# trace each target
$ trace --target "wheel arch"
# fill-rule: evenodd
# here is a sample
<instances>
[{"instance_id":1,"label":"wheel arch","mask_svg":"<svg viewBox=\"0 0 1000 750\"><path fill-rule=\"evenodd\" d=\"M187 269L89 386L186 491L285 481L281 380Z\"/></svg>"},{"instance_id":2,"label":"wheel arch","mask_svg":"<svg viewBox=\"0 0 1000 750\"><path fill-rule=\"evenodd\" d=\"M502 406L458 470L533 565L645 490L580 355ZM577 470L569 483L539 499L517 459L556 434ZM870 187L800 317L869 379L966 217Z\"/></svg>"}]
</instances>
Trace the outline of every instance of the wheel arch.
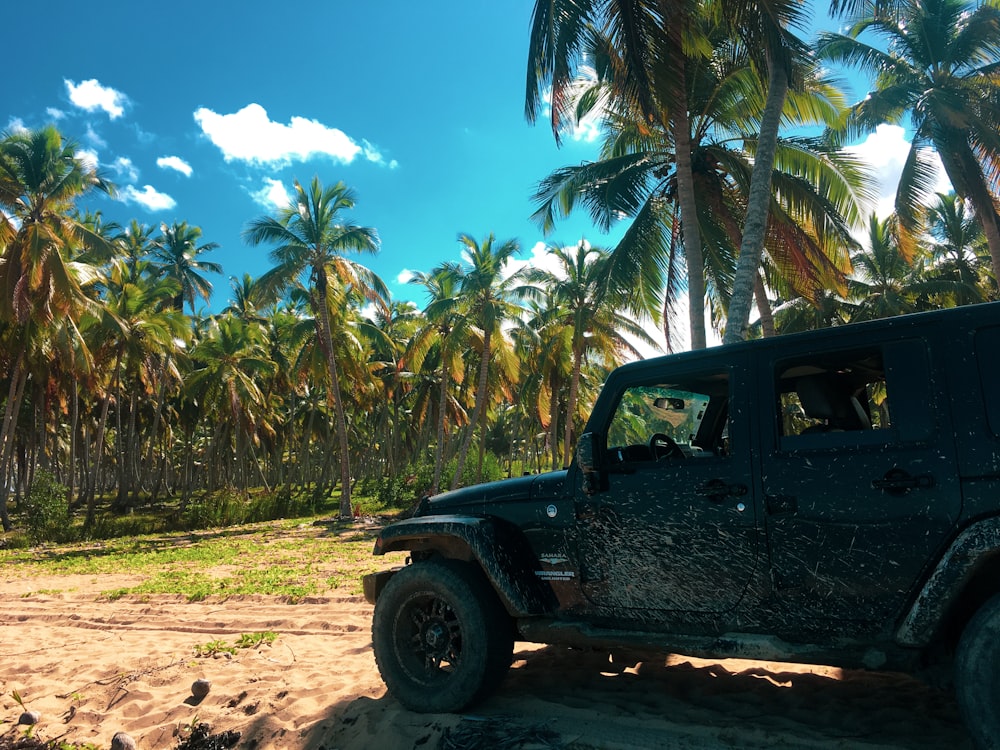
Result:
<instances>
[{"instance_id":1,"label":"wheel arch","mask_svg":"<svg viewBox=\"0 0 1000 750\"><path fill-rule=\"evenodd\" d=\"M1000 593L1000 517L992 517L972 524L956 537L924 584L897 630L897 641L904 646L924 647L933 642L943 642L951 646L956 644L967 623L988 600Z\"/></svg>"},{"instance_id":2,"label":"wheel arch","mask_svg":"<svg viewBox=\"0 0 1000 750\"><path fill-rule=\"evenodd\" d=\"M398 551L409 551L413 561L438 557L466 562L476 566L486 578L511 617L524 617L543 614L552 610L555 604L551 590L544 589L534 574L534 556L527 542L515 527L495 519L458 516L432 516L404 520L385 527L376 542L375 555ZM378 589L372 594L377 599Z\"/></svg>"}]
</instances>

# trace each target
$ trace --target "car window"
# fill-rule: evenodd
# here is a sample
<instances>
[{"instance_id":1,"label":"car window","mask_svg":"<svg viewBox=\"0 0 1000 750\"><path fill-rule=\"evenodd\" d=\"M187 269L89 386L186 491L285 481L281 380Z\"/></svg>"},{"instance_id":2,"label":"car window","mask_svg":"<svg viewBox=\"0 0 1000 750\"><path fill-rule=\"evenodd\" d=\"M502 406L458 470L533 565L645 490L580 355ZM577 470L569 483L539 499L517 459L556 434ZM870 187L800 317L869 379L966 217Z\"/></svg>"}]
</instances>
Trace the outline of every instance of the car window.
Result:
<instances>
[{"instance_id":1,"label":"car window","mask_svg":"<svg viewBox=\"0 0 1000 750\"><path fill-rule=\"evenodd\" d=\"M837 432L890 429L892 420L882 355L879 350L866 350L785 363L778 370L777 381L781 435L788 436Z\"/></svg>"},{"instance_id":2,"label":"car window","mask_svg":"<svg viewBox=\"0 0 1000 750\"><path fill-rule=\"evenodd\" d=\"M654 460L670 457L670 451L662 450L672 443L679 447L685 457L701 457L725 454L727 438L728 377L724 373L714 372L664 382L630 386L623 391L607 429L607 443L620 460Z\"/></svg>"},{"instance_id":3,"label":"car window","mask_svg":"<svg viewBox=\"0 0 1000 750\"><path fill-rule=\"evenodd\" d=\"M919 340L889 342L876 347L828 352L817 352L778 362L774 370L778 432L782 449L873 444L924 439L932 430L931 406L933 399L930 389L925 344Z\"/></svg>"}]
</instances>

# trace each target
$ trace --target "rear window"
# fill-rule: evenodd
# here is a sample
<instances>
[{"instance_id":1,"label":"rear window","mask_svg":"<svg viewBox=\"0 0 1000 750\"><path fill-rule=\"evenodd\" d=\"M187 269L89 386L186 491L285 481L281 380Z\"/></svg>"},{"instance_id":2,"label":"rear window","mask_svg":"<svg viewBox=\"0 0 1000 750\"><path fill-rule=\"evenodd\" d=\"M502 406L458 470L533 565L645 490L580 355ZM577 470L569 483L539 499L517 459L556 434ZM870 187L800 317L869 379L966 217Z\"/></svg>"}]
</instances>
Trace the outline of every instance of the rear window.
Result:
<instances>
[{"instance_id":1,"label":"rear window","mask_svg":"<svg viewBox=\"0 0 1000 750\"><path fill-rule=\"evenodd\" d=\"M891 341L865 348L814 352L777 363L775 374L777 419L780 450L843 448L865 445L918 442L927 439L933 432L932 398L925 345L921 339Z\"/></svg>"}]
</instances>

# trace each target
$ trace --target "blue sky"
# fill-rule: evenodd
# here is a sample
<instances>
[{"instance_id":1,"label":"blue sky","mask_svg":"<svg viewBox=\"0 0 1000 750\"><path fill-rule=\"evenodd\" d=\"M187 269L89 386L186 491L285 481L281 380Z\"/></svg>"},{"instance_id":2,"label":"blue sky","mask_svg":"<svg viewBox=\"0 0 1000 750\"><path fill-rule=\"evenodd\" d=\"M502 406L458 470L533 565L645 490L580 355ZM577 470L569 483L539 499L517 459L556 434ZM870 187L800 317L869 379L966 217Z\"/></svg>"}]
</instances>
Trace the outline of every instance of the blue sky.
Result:
<instances>
[{"instance_id":1,"label":"blue sky","mask_svg":"<svg viewBox=\"0 0 1000 750\"><path fill-rule=\"evenodd\" d=\"M546 121L530 126L523 114L528 29L534 0L468 0L430 3L390 0L375 3L303 2L290 7L250 0L237 5L201 0L142 3L131 0L100 0L86 4L57 0L44 6L16 2L6 9L7 59L15 61L0 104L0 129L34 128L52 122L93 156L119 189L118 199L96 198L83 205L124 224L132 218L152 226L181 220L202 227L204 240L221 244L205 258L223 264L224 276L209 276L216 289L211 309L222 309L230 292L228 277L263 273L269 266L268 249L244 246L239 233L250 219L270 212L296 179L306 183L316 174L326 185L341 180L357 192L357 206L349 218L378 230L383 246L378 255L359 258L383 277L396 297L422 302L418 290L397 280L407 269L426 270L443 261L461 259L457 233L519 239L526 259L541 240L570 244L584 237L596 245L610 245L618 238L601 235L582 212L563 222L549 239L530 220L533 185L554 168L596 157L597 147L585 131L557 148ZM905 145L899 130L889 131L870 150L891 190L896 156Z\"/></svg>"}]
</instances>

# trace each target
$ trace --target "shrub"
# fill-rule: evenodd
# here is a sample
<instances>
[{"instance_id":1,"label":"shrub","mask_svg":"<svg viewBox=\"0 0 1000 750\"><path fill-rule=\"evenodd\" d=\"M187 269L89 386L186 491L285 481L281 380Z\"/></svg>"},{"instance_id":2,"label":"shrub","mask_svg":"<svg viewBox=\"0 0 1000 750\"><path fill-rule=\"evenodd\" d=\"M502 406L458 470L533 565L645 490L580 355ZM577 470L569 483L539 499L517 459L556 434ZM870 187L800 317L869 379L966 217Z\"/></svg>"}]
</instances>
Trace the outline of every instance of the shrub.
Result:
<instances>
[{"instance_id":1,"label":"shrub","mask_svg":"<svg viewBox=\"0 0 1000 750\"><path fill-rule=\"evenodd\" d=\"M375 481L374 496L381 506L389 508L407 508L418 499L412 482L409 477L408 472L404 472L393 476L383 477Z\"/></svg>"},{"instance_id":2,"label":"shrub","mask_svg":"<svg viewBox=\"0 0 1000 750\"><path fill-rule=\"evenodd\" d=\"M466 486L475 485L477 481L486 482L499 480L506 476L497 457L493 453L487 452L484 457L482 475L481 480L477 480L478 466L478 455L471 452L463 469L462 476L459 486ZM444 468L441 484L443 489L450 488L457 466L457 459L452 459Z\"/></svg>"},{"instance_id":3,"label":"shrub","mask_svg":"<svg viewBox=\"0 0 1000 750\"><path fill-rule=\"evenodd\" d=\"M181 518L181 527L189 530L224 527L264 521L306 516L317 512L317 503L312 496L293 496L286 492L263 492L245 495L234 489L223 489L192 501L185 509Z\"/></svg>"},{"instance_id":4,"label":"shrub","mask_svg":"<svg viewBox=\"0 0 1000 750\"><path fill-rule=\"evenodd\" d=\"M67 488L56 480L53 474L44 470L37 470L26 497L19 503L22 519L28 538L32 544L48 541L58 542L65 541L69 528L69 513L67 499Z\"/></svg>"}]
</instances>

